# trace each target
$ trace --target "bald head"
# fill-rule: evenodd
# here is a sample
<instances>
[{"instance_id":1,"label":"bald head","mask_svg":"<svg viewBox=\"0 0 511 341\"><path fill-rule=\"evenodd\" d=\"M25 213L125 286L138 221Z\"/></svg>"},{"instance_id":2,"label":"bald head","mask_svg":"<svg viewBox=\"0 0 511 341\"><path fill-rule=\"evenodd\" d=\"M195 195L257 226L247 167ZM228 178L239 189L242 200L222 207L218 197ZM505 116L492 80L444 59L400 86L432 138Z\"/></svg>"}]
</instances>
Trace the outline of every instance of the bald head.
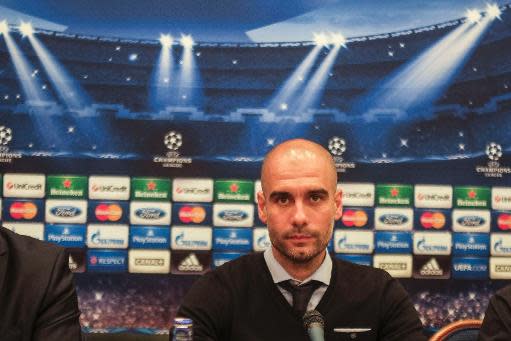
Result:
<instances>
[{"instance_id":1,"label":"bald head","mask_svg":"<svg viewBox=\"0 0 511 341\"><path fill-rule=\"evenodd\" d=\"M320 168L324 172L333 191L335 192L337 181L337 173L334 161L328 151L320 145L311 141L303 139L293 139L284 142L278 145L267 154L263 162L261 174L261 181L264 193L269 178L283 167L289 166L289 168L297 169L295 172L297 177L301 177L300 171L307 172L307 166L314 165Z\"/></svg>"}]
</instances>

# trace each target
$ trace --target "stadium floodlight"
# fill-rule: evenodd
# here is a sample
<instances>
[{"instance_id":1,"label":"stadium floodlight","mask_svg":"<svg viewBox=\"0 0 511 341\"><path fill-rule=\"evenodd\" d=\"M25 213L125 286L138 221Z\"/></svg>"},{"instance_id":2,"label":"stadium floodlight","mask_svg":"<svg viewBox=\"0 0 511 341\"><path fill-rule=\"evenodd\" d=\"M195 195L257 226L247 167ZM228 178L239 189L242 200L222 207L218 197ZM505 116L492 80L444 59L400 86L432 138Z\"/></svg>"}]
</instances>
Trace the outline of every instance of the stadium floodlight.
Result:
<instances>
[{"instance_id":1,"label":"stadium floodlight","mask_svg":"<svg viewBox=\"0 0 511 341\"><path fill-rule=\"evenodd\" d=\"M491 19L495 19L496 18L501 19L500 14L501 16L501 11L499 7L495 4L487 4L486 9L486 13Z\"/></svg>"},{"instance_id":2,"label":"stadium floodlight","mask_svg":"<svg viewBox=\"0 0 511 341\"><path fill-rule=\"evenodd\" d=\"M317 46L324 46L328 45L329 41L327 36L323 33L315 33L313 34L314 38L314 41Z\"/></svg>"},{"instance_id":3,"label":"stadium floodlight","mask_svg":"<svg viewBox=\"0 0 511 341\"><path fill-rule=\"evenodd\" d=\"M191 35L182 35L180 41L181 45L186 48L189 48L193 46L194 44L194 43L193 39Z\"/></svg>"},{"instance_id":4,"label":"stadium floodlight","mask_svg":"<svg viewBox=\"0 0 511 341\"><path fill-rule=\"evenodd\" d=\"M19 26L19 30L23 37L29 36L33 35L34 31L31 23L29 22L23 22L23 20Z\"/></svg>"},{"instance_id":5,"label":"stadium floodlight","mask_svg":"<svg viewBox=\"0 0 511 341\"><path fill-rule=\"evenodd\" d=\"M466 15L466 17L470 24L471 23L475 23L479 22L481 18L481 14L478 10L472 9L471 10L467 10Z\"/></svg>"},{"instance_id":6,"label":"stadium floodlight","mask_svg":"<svg viewBox=\"0 0 511 341\"><path fill-rule=\"evenodd\" d=\"M3 34L7 34L9 31L9 27L6 20L4 20L0 22L0 35Z\"/></svg>"},{"instance_id":7,"label":"stadium floodlight","mask_svg":"<svg viewBox=\"0 0 511 341\"><path fill-rule=\"evenodd\" d=\"M161 34L159 40L161 44L164 48L169 48L173 43L173 39L171 35L169 34Z\"/></svg>"},{"instance_id":8,"label":"stadium floodlight","mask_svg":"<svg viewBox=\"0 0 511 341\"><path fill-rule=\"evenodd\" d=\"M331 42L335 45L340 45L344 47L346 47L346 38L340 33L332 33L331 36Z\"/></svg>"}]
</instances>

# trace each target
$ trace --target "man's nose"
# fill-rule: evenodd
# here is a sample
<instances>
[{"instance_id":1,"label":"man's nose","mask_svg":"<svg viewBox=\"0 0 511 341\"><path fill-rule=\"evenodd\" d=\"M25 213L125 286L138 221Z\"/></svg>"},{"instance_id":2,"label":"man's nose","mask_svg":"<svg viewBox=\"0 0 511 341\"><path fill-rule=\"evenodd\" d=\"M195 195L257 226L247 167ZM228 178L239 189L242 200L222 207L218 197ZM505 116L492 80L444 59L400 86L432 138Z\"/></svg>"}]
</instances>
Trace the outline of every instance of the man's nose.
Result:
<instances>
[{"instance_id":1,"label":"man's nose","mask_svg":"<svg viewBox=\"0 0 511 341\"><path fill-rule=\"evenodd\" d=\"M305 226L307 223L308 218L307 220L306 208L304 204L299 201L297 201L295 205L295 208L292 221L293 226L300 227Z\"/></svg>"}]
</instances>

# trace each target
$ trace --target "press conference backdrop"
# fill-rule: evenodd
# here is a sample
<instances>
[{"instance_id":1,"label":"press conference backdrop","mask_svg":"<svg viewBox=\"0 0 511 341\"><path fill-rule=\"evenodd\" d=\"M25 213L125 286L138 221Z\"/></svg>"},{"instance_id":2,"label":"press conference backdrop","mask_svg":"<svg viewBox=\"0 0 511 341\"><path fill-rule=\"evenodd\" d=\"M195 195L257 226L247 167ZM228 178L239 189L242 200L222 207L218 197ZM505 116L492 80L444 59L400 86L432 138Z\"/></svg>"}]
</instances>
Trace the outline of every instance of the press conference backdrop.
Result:
<instances>
[{"instance_id":1,"label":"press conference backdrop","mask_svg":"<svg viewBox=\"0 0 511 341\"><path fill-rule=\"evenodd\" d=\"M511 280L511 63L511 11L506 4L497 20L489 22L486 14L478 24L460 20L399 32L349 39L343 44L318 46L308 42L264 44L196 43L192 49L171 44L165 54L158 42L79 35L40 30L27 39L13 26L0 42L0 73L1 223L13 231L67 247L71 268L76 273L82 325L87 332L137 332L151 334L166 334L183 295L198 276L243 254L263 251L270 246L267 230L257 216L255 193L260 190L259 171L263 155L275 145L289 138L302 137L318 142L330 151L335 160L343 193L344 215L336 224L329 249L334 257L387 270L408 288L425 328L433 330L457 319L482 318L491 294ZM458 57L457 64L451 64L454 52ZM166 69L160 62L169 58Z\"/></svg>"}]
</instances>

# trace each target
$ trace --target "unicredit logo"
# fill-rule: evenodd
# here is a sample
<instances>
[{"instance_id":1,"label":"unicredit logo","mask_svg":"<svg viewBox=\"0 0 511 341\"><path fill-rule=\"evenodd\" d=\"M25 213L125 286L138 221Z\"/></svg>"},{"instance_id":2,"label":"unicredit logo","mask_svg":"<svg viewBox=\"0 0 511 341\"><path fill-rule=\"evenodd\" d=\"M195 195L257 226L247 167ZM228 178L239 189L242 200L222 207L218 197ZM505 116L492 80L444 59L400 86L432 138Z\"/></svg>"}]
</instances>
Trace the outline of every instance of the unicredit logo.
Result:
<instances>
[{"instance_id":1,"label":"unicredit logo","mask_svg":"<svg viewBox=\"0 0 511 341\"><path fill-rule=\"evenodd\" d=\"M140 208L135 211L135 215L140 218L150 220L155 220L163 218L166 215L164 211L158 208Z\"/></svg>"},{"instance_id":2,"label":"unicredit logo","mask_svg":"<svg viewBox=\"0 0 511 341\"><path fill-rule=\"evenodd\" d=\"M67 217L72 218L70 217L75 217L81 214L82 211L79 208L71 206L56 206L50 210L51 214L57 217Z\"/></svg>"},{"instance_id":3,"label":"unicredit logo","mask_svg":"<svg viewBox=\"0 0 511 341\"><path fill-rule=\"evenodd\" d=\"M224 220L229 221L241 221L248 218L248 214L247 213L240 210L224 210L219 213L219 217Z\"/></svg>"},{"instance_id":4,"label":"unicredit logo","mask_svg":"<svg viewBox=\"0 0 511 341\"><path fill-rule=\"evenodd\" d=\"M404 215L400 214L384 214L379 217L380 222L381 222L387 225L401 225L407 223L409 218Z\"/></svg>"},{"instance_id":5,"label":"unicredit logo","mask_svg":"<svg viewBox=\"0 0 511 341\"><path fill-rule=\"evenodd\" d=\"M185 188L181 187L177 187L176 189L176 193L181 194L208 194L212 191L210 189L206 188L187 187Z\"/></svg>"},{"instance_id":6,"label":"unicredit logo","mask_svg":"<svg viewBox=\"0 0 511 341\"><path fill-rule=\"evenodd\" d=\"M12 190L41 190L42 188L42 184L36 184L20 183L16 183L8 182L6 185L7 189Z\"/></svg>"},{"instance_id":7,"label":"unicredit logo","mask_svg":"<svg viewBox=\"0 0 511 341\"><path fill-rule=\"evenodd\" d=\"M128 189L128 187L126 186L104 185L98 185L94 184L92 187L92 191L95 192L126 192Z\"/></svg>"},{"instance_id":8,"label":"unicredit logo","mask_svg":"<svg viewBox=\"0 0 511 341\"><path fill-rule=\"evenodd\" d=\"M465 227L479 227L484 225L486 220L482 217L473 215L468 215L470 216L463 216L458 218L457 221L458 224Z\"/></svg>"},{"instance_id":9,"label":"unicredit logo","mask_svg":"<svg viewBox=\"0 0 511 341\"><path fill-rule=\"evenodd\" d=\"M451 199L450 195L444 194L445 195L431 194L422 194L422 193L417 196L418 200L423 201L438 201L436 202L443 201L450 201Z\"/></svg>"}]
</instances>

